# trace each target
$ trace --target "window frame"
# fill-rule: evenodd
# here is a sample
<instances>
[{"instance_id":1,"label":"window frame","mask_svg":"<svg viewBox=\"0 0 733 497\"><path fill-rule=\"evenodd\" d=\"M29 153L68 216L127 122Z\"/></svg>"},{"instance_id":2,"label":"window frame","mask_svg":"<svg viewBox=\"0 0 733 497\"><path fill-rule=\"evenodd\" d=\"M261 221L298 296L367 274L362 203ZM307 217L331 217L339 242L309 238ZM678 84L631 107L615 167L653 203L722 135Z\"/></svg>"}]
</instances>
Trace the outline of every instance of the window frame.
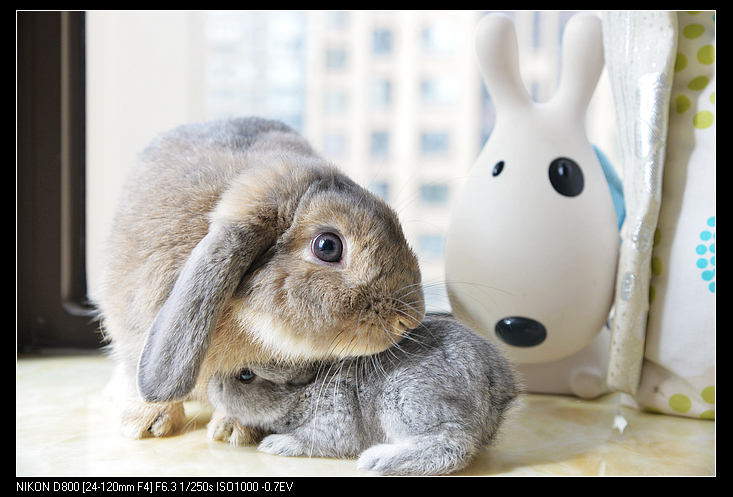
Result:
<instances>
[{"instance_id":1,"label":"window frame","mask_svg":"<svg viewBox=\"0 0 733 497\"><path fill-rule=\"evenodd\" d=\"M92 306L88 304L86 295L85 176L85 21L84 12L17 12L17 167L16 200L17 214L16 237L16 345L19 352L50 348L97 348L103 344Z\"/></svg>"}]
</instances>

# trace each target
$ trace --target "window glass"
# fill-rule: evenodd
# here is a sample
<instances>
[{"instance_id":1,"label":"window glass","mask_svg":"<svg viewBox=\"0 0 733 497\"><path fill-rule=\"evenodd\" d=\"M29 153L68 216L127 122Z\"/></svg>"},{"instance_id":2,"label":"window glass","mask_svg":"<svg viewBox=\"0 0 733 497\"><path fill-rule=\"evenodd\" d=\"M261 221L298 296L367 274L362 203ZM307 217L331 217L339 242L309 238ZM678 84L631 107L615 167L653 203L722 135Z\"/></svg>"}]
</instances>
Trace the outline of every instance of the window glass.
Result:
<instances>
[{"instance_id":1,"label":"window glass","mask_svg":"<svg viewBox=\"0 0 733 497\"><path fill-rule=\"evenodd\" d=\"M447 76L443 77L437 77L423 80L421 87L421 99L423 104L439 106L454 104L457 102L461 86L460 82L456 77Z\"/></svg>"},{"instance_id":2,"label":"window glass","mask_svg":"<svg viewBox=\"0 0 733 497\"><path fill-rule=\"evenodd\" d=\"M377 79L372 82L371 93L371 101L375 108L384 108L390 105L392 98L392 86L390 81L385 79Z\"/></svg>"},{"instance_id":3,"label":"window glass","mask_svg":"<svg viewBox=\"0 0 733 497\"><path fill-rule=\"evenodd\" d=\"M389 202L389 182L385 181L376 181L369 185L368 189L373 193L377 194L381 198Z\"/></svg>"},{"instance_id":4,"label":"window glass","mask_svg":"<svg viewBox=\"0 0 733 497\"><path fill-rule=\"evenodd\" d=\"M423 132L421 136L421 152L424 154L443 154L449 151L450 141L449 133L444 132Z\"/></svg>"},{"instance_id":5,"label":"window glass","mask_svg":"<svg viewBox=\"0 0 733 497\"><path fill-rule=\"evenodd\" d=\"M453 22L439 20L432 23L427 27L423 29L422 36L422 47L425 52L430 53L448 54L456 52L460 46L460 37L457 28Z\"/></svg>"},{"instance_id":6,"label":"window glass","mask_svg":"<svg viewBox=\"0 0 733 497\"><path fill-rule=\"evenodd\" d=\"M379 158L386 157L389 153L390 144L389 141L389 133L385 131L374 131L371 135L371 153L372 157Z\"/></svg>"},{"instance_id":7,"label":"window glass","mask_svg":"<svg viewBox=\"0 0 733 497\"><path fill-rule=\"evenodd\" d=\"M448 202L448 198L449 190L448 185L442 184L426 184L421 187L421 201L427 204L438 205L446 205Z\"/></svg>"},{"instance_id":8,"label":"window glass","mask_svg":"<svg viewBox=\"0 0 733 497\"><path fill-rule=\"evenodd\" d=\"M346 61L347 57L346 50L341 48L333 48L327 50L325 55L326 67L329 69L344 69L346 66Z\"/></svg>"},{"instance_id":9,"label":"window glass","mask_svg":"<svg viewBox=\"0 0 733 497\"><path fill-rule=\"evenodd\" d=\"M389 29L375 29L373 33L373 53L377 55L381 55L390 54L392 51L392 31Z\"/></svg>"},{"instance_id":10,"label":"window glass","mask_svg":"<svg viewBox=\"0 0 733 497\"><path fill-rule=\"evenodd\" d=\"M444 235L428 234L424 234L419 237L419 251L426 257L432 259L440 259L443 255L444 251L445 239Z\"/></svg>"},{"instance_id":11,"label":"window glass","mask_svg":"<svg viewBox=\"0 0 733 497\"><path fill-rule=\"evenodd\" d=\"M428 235L447 230L451 205L495 123L494 106L481 78L476 61L473 32L484 11L237 11L87 11L88 181L100 200L88 202L88 257L93 257L104 248L104 236L113 214L119 187L137 155L156 134L185 122L254 115L281 120L303 134L319 152L359 183L391 201L404 223L405 236L421 257L432 261L423 268L425 280L439 281L444 277L441 259L421 253L438 254ZM545 11L508 12L517 26L523 79L530 94L541 100L554 92L561 64L559 46L563 28L573 12ZM616 164L615 119L609 84L602 81L588 110L588 135ZM426 188L438 178L451 187Z\"/></svg>"}]
</instances>

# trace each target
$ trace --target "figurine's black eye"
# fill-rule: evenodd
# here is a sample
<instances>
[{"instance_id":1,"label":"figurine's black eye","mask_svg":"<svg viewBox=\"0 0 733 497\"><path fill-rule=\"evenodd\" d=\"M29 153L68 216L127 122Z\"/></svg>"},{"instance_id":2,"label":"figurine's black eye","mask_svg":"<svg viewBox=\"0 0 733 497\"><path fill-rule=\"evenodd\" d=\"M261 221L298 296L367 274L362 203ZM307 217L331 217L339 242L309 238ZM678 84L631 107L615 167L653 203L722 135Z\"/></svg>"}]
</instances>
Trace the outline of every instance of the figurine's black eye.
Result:
<instances>
[{"instance_id":1,"label":"figurine's black eye","mask_svg":"<svg viewBox=\"0 0 733 497\"><path fill-rule=\"evenodd\" d=\"M312 252L319 260L329 263L337 263L342 259L343 253L343 243L340 237L335 233L329 232L325 232L318 235L312 240L311 247Z\"/></svg>"},{"instance_id":2,"label":"figurine's black eye","mask_svg":"<svg viewBox=\"0 0 733 497\"><path fill-rule=\"evenodd\" d=\"M505 165L504 161L499 161L494 167L492 174L495 177L499 175L502 171Z\"/></svg>"},{"instance_id":3,"label":"figurine's black eye","mask_svg":"<svg viewBox=\"0 0 733 497\"><path fill-rule=\"evenodd\" d=\"M552 161L549 168L549 178L554 189L563 196L572 197L579 195L582 191L584 186L584 179L582 171L579 165L571 159L561 157Z\"/></svg>"},{"instance_id":4,"label":"figurine's black eye","mask_svg":"<svg viewBox=\"0 0 733 497\"><path fill-rule=\"evenodd\" d=\"M250 383L255 379L256 375L249 370L248 369L244 369L240 371L238 379L243 383Z\"/></svg>"}]
</instances>

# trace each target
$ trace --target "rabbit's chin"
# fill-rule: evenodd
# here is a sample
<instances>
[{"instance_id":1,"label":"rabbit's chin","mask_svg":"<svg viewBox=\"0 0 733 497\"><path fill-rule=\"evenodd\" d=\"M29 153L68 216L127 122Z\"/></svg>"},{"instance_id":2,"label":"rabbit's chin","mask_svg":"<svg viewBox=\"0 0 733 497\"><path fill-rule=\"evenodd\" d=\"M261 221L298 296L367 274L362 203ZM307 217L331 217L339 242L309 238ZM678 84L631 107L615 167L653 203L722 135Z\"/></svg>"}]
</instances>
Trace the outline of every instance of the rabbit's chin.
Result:
<instances>
[{"instance_id":1,"label":"rabbit's chin","mask_svg":"<svg viewBox=\"0 0 733 497\"><path fill-rule=\"evenodd\" d=\"M383 326L378 326L361 323L345 324L341 330L332 330L314 329L313 325L305 324L303 329L294 329L293 323L287 323L273 316L263 312L257 312L250 308L237 317L239 327L249 332L252 341L274 358L293 361L308 361L328 359L342 359L348 357L368 355L381 352L399 341L407 330L407 326L390 326L390 332Z\"/></svg>"}]
</instances>

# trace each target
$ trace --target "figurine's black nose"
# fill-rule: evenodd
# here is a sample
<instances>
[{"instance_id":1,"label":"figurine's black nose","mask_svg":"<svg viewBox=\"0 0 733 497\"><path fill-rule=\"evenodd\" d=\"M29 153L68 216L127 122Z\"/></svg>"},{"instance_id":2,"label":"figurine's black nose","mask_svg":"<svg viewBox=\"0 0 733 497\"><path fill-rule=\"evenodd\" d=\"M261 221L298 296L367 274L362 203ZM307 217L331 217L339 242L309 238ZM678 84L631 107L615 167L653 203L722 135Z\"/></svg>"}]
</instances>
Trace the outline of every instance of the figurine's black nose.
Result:
<instances>
[{"instance_id":1,"label":"figurine's black nose","mask_svg":"<svg viewBox=\"0 0 733 497\"><path fill-rule=\"evenodd\" d=\"M531 347L539 345L546 339L547 333L545 327L539 322L529 318L521 317L507 317L498 321L495 327L496 335L504 342L510 345L518 347Z\"/></svg>"}]
</instances>

